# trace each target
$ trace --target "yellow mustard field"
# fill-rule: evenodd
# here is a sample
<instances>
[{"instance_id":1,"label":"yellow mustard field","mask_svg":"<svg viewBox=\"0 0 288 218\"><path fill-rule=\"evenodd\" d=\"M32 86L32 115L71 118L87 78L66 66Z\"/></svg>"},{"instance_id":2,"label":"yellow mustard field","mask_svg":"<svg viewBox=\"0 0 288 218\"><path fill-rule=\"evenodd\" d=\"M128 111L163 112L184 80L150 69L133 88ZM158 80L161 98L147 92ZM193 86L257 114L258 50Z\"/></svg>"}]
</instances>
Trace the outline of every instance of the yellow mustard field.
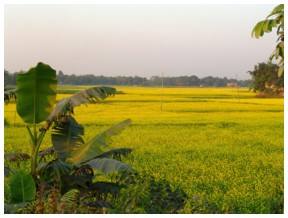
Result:
<instances>
[{"instance_id":1,"label":"yellow mustard field","mask_svg":"<svg viewBox=\"0 0 288 218\"><path fill-rule=\"evenodd\" d=\"M188 195L181 213L283 213L284 171L283 167L284 153L284 129L283 98L255 98L255 93L250 92L247 88L170 88L115 87L120 93L103 101L103 103L86 105L75 108L75 116L78 122L85 126L85 139L89 139L97 133L114 124L128 118L132 119L132 125L126 129L119 135L112 138L111 147L123 147L132 148L133 152L122 161L130 164L136 171L146 173L152 176L157 180L166 179L172 187L179 187ZM10 103L5 106L5 117L8 123L5 127L5 152L15 151L30 152L29 141L24 124L17 114L15 103ZM59 88L59 93L70 93L87 87L63 86ZM50 137L46 136L43 148L51 145ZM58 94L58 101L70 94Z\"/></svg>"}]
</instances>

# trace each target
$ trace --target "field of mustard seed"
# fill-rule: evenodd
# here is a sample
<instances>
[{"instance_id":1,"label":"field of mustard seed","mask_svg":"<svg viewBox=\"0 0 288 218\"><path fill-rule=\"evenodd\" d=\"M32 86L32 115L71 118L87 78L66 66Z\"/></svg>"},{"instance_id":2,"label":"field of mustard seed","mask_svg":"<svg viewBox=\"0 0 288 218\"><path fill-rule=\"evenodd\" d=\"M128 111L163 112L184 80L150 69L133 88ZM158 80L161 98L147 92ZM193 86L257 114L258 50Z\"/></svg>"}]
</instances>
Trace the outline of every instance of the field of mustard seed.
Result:
<instances>
[{"instance_id":1,"label":"field of mustard seed","mask_svg":"<svg viewBox=\"0 0 288 218\"><path fill-rule=\"evenodd\" d=\"M124 161L138 171L153 176L156 180L165 179L173 187L180 187L187 195L184 206L179 212L184 213L283 213L284 177L283 163L284 159L284 127L283 98L255 98L255 93L251 93L245 88L165 88L115 87L121 92L115 96L107 99L102 104L91 104L75 108L75 114L77 121L85 126L85 139L88 139L96 133L122 120L129 118L134 122L119 135L114 137L111 142L111 147L125 147L132 148L133 152ZM5 127L5 152L14 151L20 151L29 153L30 148L25 126L15 111L15 103L5 104L5 117L8 123ZM58 100L69 95L69 94L87 87L63 86L59 88ZM47 135L44 142L44 147L50 145L49 138Z\"/></svg>"}]
</instances>

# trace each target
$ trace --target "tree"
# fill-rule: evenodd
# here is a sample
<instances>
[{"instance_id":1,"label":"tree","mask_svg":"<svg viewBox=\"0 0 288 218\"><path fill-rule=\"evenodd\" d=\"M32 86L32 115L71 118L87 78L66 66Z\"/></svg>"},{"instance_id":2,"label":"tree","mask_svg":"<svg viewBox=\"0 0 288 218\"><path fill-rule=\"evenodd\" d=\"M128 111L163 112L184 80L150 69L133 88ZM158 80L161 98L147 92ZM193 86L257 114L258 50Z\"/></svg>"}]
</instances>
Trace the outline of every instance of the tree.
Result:
<instances>
[{"instance_id":1,"label":"tree","mask_svg":"<svg viewBox=\"0 0 288 218\"><path fill-rule=\"evenodd\" d=\"M266 19L259 22L255 25L252 31L252 36L256 37L257 38L261 37L265 34L263 33L267 33L272 32L273 28L277 28L277 35L278 35L276 48L275 49L270 57L270 62L274 59L277 61L279 58L278 64L279 68L278 71L278 75L281 76L284 72L284 4L279 4L281 5L276 6L272 11L266 18Z\"/></svg>"},{"instance_id":2,"label":"tree","mask_svg":"<svg viewBox=\"0 0 288 218\"><path fill-rule=\"evenodd\" d=\"M277 73L279 69L279 68L276 64L268 63L258 63L260 64L254 66L254 70L249 72L252 77L252 85L251 87L255 93L257 91L264 93L273 94L279 94L283 92L284 82L284 76L283 74L279 77Z\"/></svg>"}]
</instances>

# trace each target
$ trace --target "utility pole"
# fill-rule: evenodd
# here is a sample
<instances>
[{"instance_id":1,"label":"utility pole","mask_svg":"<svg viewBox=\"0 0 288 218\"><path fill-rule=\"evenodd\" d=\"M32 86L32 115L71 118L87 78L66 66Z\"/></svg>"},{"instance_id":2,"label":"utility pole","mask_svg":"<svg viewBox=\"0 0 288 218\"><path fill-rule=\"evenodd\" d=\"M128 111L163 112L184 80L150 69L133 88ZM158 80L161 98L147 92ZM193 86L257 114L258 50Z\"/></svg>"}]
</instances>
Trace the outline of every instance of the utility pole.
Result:
<instances>
[{"instance_id":1,"label":"utility pole","mask_svg":"<svg viewBox=\"0 0 288 218\"><path fill-rule=\"evenodd\" d=\"M238 79L238 75L236 72L236 82L237 94L238 102L240 102L239 93L239 88Z\"/></svg>"},{"instance_id":2,"label":"utility pole","mask_svg":"<svg viewBox=\"0 0 288 218\"><path fill-rule=\"evenodd\" d=\"M163 72L161 72L161 93L160 108L161 113L163 110L163 90L164 86L163 77Z\"/></svg>"}]
</instances>

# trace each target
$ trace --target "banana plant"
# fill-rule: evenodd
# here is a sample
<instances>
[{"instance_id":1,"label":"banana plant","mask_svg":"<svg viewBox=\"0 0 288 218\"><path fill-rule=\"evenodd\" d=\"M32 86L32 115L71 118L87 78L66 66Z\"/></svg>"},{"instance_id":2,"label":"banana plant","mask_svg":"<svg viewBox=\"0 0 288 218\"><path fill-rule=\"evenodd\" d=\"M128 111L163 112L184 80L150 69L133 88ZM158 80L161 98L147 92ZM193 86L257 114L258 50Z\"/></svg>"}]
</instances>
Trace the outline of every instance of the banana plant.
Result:
<instances>
[{"instance_id":1,"label":"banana plant","mask_svg":"<svg viewBox=\"0 0 288 218\"><path fill-rule=\"evenodd\" d=\"M115 95L117 89L109 87L93 87L79 92L69 97L56 102L56 94L57 86L56 71L46 64L40 62L26 73L18 74L16 78L16 102L17 112L25 123L31 142L31 154L19 153L15 153L5 154L5 160L10 163L14 162L18 167L21 161L31 161L31 165L30 174L22 172L16 173L7 166L5 166L5 178L11 176L9 185L12 197L4 207L11 211L20 207L35 198L35 190L41 193L43 183L48 187L48 191L56 187L64 194L70 190L77 189L93 192L92 199L95 193L103 194L119 192L120 188L119 184L106 182L93 182L95 176L94 171L96 170L101 171L105 174L124 171L127 172L133 172L130 166L121 162L120 157L130 153L132 149L122 148L109 150L108 145L108 140L113 136L120 133L124 129L131 123L130 119L125 120L109 128L86 142L83 140L84 132L84 127L75 120L74 115L74 108L82 104L94 103L98 103L110 96ZM40 150L41 145L46 134L51 129L51 138L52 146L41 151ZM103 202L96 202L96 205L102 205ZM19 181L22 186L17 186L17 182ZM21 183L24 179L27 184ZM29 190L34 190L31 194ZM45 159L49 156L49 160Z\"/></svg>"},{"instance_id":2,"label":"banana plant","mask_svg":"<svg viewBox=\"0 0 288 218\"><path fill-rule=\"evenodd\" d=\"M77 123L73 116L73 111L74 107L84 104L91 103L98 103L110 96L115 95L117 89L109 87L93 87L75 94L56 103L56 94L57 86L56 71L46 64L39 62L36 67L30 69L28 72L17 75L16 84L17 111L19 115L26 124L26 127L31 140L31 174L35 178L37 175L37 170L39 159L39 150L44 137L48 130L52 128L52 138L53 148L56 152L59 160L77 164L84 162L95 156L100 155L104 153L103 146L105 147L105 139L119 132L124 128L129 125L131 121L127 120L113 127L100 135L96 136L85 144L82 138L84 131L83 126ZM121 164L117 162L105 159L99 162L91 160L90 165L96 167L101 166L103 169L110 164Z\"/></svg>"},{"instance_id":3,"label":"banana plant","mask_svg":"<svg viewBox=\"0 0 288 218\"><path fill-rule=\"evenodd\" d=\"M73 117L69 115L54 124L52 128L52 146L40 152L40 163L37 171L48 185L52 185L58 182L60 190L64 193L69 190L76 188L90 190L95 186L93 179L95 175L93 171L96 170L100 171L105 174L109 174L115 172L128 171L132 172L130 166L120 161L119 160L119 156L124 156L130 153L132 149L125 148L109 150L107 142L110 137L119 133L127 126L131 123L131 120L127 119L111 127L92 138L85 143L82 137L84 133L84 129ZM42 161L48 155L53 155L50 162ZM116 155L118 158L113 159Z\"/></svg>"},{"instance_id":4,"label":"banana plant","mask_svg":"<svg viewBox=\"0 0 288 218\"><path fill-rule=\"evenodd\" d=\"M16 96L17 100L16 102L17 112L19 115L27 125L26 125L31 141L32 146L31 147L31 173L34 177L37 164L37 154L40 146L45 135L45 131L39 132L37 129L37 124L38 124L46 120L46 119L51 112L56 101L56 90L57 88L56 71L48 65L42 63L38 63L36 67L32 68L26 73L18 74L16 78Z\"/></svg>"}]
</instances>

